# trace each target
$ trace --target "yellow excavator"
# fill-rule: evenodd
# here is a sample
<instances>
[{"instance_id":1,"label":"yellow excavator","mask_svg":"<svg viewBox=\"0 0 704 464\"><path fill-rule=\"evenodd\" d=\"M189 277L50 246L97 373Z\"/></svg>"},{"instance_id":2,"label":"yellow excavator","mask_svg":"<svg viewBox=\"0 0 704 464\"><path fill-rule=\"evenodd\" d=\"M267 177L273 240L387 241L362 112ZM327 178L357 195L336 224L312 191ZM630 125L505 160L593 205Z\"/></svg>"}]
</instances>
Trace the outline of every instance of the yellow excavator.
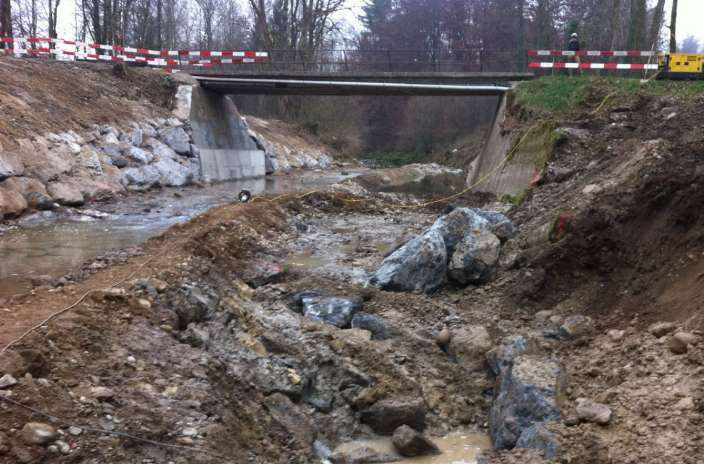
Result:
<instances>
[{"instance_id":1,"label":"yellow excavator","mask_svg":"<svg viewBox=\"0 0 704 464\"><path fill-rule=\"evenodd\" d=\"M668 54L659 54L658 61L660 72L658 77L664 79L704 79L704 54L674 53Z\"/></svg>"}]
</instances>

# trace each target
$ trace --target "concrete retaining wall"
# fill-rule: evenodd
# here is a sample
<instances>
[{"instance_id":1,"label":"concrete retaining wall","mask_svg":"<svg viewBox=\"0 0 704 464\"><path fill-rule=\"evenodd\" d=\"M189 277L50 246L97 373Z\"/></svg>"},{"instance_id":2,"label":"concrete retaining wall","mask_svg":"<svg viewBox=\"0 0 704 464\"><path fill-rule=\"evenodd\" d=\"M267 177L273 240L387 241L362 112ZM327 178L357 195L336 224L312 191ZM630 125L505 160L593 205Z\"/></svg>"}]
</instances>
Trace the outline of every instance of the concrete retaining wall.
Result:
<instances>
[{"instance_id":1,"label":"concrete retaining wall","mask_svg":"<svg viewBox=\"0 0 704 464\"><path fill-rule=\"evenodd\" d=\"M193 132L194 143L200 151L201 175L204 181L220 181L265 176L265 152L259 149L256 144L249 135L247 126L235 106L230 97L211 92L197 86L193 86L190 99L190 121Z\"/></svg>"},{"instance_id":2,"label":"concrete retaining wall","mask_svg":"<svg viewBox=\"0 0 704 464\"><path fill-rule=\"evenodd\" d=\"M521 149L512 154L509 161L499 168L499 166L504 160L517 141L517 131L504 130L504 125L506 118L507 96L500 99L498 108L482 154L472 162L468 168L467 185L471 185L485 178L476 188L475 191L488 192L500 196L508 194L513 196L521 194L529 185L536 173L537 168L534 156Z\"/></svg>"}]
</instances>

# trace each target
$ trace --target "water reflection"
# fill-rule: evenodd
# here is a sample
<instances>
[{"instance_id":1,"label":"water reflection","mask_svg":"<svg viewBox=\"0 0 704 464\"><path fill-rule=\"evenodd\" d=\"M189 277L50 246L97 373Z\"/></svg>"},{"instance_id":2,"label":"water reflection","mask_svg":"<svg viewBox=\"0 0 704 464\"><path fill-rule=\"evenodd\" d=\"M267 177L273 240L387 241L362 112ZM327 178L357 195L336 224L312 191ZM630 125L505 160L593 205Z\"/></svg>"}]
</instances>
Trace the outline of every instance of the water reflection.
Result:
<instances>
[{"instance_id":1,"label":"water reflection","mask_svg":"<svg viewBox=\"0 0 704 464\"><path fill-rule=\"evenodd\" d=\"M22 221L22 226L6 231L0 237L0 297L26 292L31 288L31 279L42 275L59 276L79 267L83 263L106 252L140 244L177 223L183 222L215 206L235 201L240 191L246 189L254 195L284 193L309 190L333 183L357 174L341 174L337 172L314 173L308 172L294 175L242 180L217 184L203 188L189 187L182 189L168 189L131 196L100 207L109 214L106 218L100 219L78 214L55 216L39 213Z\"/></svg>"}]
</instances>

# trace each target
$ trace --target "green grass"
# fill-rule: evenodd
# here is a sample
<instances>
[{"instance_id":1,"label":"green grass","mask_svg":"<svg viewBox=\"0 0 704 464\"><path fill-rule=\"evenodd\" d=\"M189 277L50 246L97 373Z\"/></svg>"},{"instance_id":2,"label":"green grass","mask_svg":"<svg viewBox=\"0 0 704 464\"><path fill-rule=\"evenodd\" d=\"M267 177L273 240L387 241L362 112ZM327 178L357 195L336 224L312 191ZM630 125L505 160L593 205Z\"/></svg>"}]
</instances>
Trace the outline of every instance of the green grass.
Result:
<instances>
[{"instance_id":1,"label":"green grass","mask_svg":"<svg viewBox=\"0 0 704 464\"><path fill-rule=\"evenodd\" d=\"M397 167L409 164L425 162L427 161L428 155L416 152L402 152L395 151L391 152L377 152L365 153L362 158L373 161L374 165L382 168Z\"/></svg>"},{"instance_id":2,"label":"green grass","mask_svg":"<svg viewBox=\"0 0 704 464\"><path fill-rule=\"evenodd\" d=\"M654 80L641 84L640 80L636 78L593 76L577 76L557 75L543 77L523 83L517 87L515 94L515 103L527 110L538 113L547 113L555 115L564 115L579 109L596 108L601 105L608 106L622 104L634 97L639 95L660 96L670 95L676 98L685 99L694 96L704 94L704 81L684 81Z\"/></svg>"}]
</instances>

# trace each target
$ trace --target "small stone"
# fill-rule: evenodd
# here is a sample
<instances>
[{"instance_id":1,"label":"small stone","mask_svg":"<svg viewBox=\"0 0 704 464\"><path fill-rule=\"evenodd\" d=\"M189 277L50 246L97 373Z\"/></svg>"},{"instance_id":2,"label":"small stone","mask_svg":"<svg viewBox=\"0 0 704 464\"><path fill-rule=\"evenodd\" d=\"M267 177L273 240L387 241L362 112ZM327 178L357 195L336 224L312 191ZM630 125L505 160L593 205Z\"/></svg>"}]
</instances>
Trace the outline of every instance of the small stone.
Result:
<instances>
[{"instance_id":1,"label":"small stone","mask_svg":"<svg viewBox=\"0 0 704 464\"><path fill-rule=\"evenodd\" d=\"M152 304L151 303L149 300L142 298L141 298L137 300L137 302L138 306L142 309L148 310L151 309Z\"/></svg>"},{"instance_id":2,"label":"small stone","mask_svg":"<svg viewBox=\"0 0 704 464\"><path fill-rule=\"evenodd\" d=\"M393 432L392 442L394 446L402 456L409 457L421 456L431 454L438 454L439 450L436 445L422 434L418 432L406 425L402 425Z\"/></svg>"},{"instance_id":3,"label":"small stone","mask_svg":"<svg viewBox=\"0 0 704 464\"><path fill-rule=\"evenodd\" d=\"M535 320L540 323L544 323L548 322L553 315L554 314L552 311L548 310L542 310L537 312L534 316Z\"/></svg>"},{"instance_id":4,"label":"small stone","mask_svg":"<svg viewBox=\"0 0 704 464\"><path fill-rule=\"evenodd\" d=\"M185 437L193 437L198 435L198 432L196 428L192 427L186 427L181 431L181 435Z\"/></svg>"},{"instance_id":5,"label":"small stone","mask_svg":"<svg viewBox=\"0 0 704 464\"><path fill-rule=\"evenodd\" d=\"M193 438L189 437L179 437L176 440L178 444L188 446L195 444Z\"/></svg>"},{"instance_id":6,"label":"small stone","mask_svg":"<svg viewBox=\"0 0 704 464\"><path fill-rule=\"evenodd\" d=\"M48 424L36 422L30 422L25 424L22 430L22 436L25 442L29 444L40 445L44 445L54 440L59 436L55 428Z\"/></svg>"},{"instance_id":7,"label":"small stone","mask_svg":"<svg viewBox=\"0 0 704 464\"><path fill-rule=\"evenodd\" d=\"M659 338L669 333L674 331L676 327L674 323L668 322L657 322L649 327L648 330L653 336Z\"/></svg>"},{"instance_id":8,"label":"small stone","mask_svg":"<svg viewBox=\"0 0 704 464\"><path fill-rule=\"evenodd\" d=\"M607 332L608 337L614 342L618 342L622 340L625 334L625 330L620 330L612 329Z\"/></svg>"},{"instance_id":9,"label":"small stone","mask_svg":"<svg viewBox=\"0 0 704 464\"><path fill-rule=\"evenodd\" d=\"M74 426L72 426L68 428L68 430L69 434L73 436L78 436L82 434L83 430L81 428Z\"/></svg>"},{"instance_id":10,"label":"small stone","mask_svg":"<svg viewBox=\"0 0 704 464\"><path fill-rule=\"evenodd\" d=\"M596 194L602 191L603 189L602 187L596 184L590 184L586 186L585 186L582 191L583 194L588 195Z\"/></svg>"},{"instance_id":11,"label":"small stone","mask_svg":"<svg viewBox=\"0 0 704 464\"><path fill-rule=\"evenodd\" d=\"M576 411L579 419L584 422L589 422L604 425L608 424L611 421L612 413L611 409L607 406L603 404L594 402L585 398L578 398Z\"/></svg>"},{"instance_id":12,"label":"small stone","mask_svg":"<svg viewBox=\"0 0 704 464\"><path fill-rule=\"evenodd\" d=\"M681 399L675 404L674 408L678 410L694 410L695 408L695 403L692 397L685 397Z\"/></svg>"},{"instance_id":13,"label":"small stone","mask_svg":"<svg viewBox=\"0 0 704 464\"><path fill-rule=\"evenodd\" d=\"M589 317L581 315L574 315L566 318L560 327L559 331L561 336L564 338L573 339L588 334L592 327L592 321Z\"/></svg>"},{"instance_id":14,"label":"small stone","mask_svg":"<svg viewBox=\"0 0 704 464\"><path fill-rule=\"evenodd\" d=\"M100 401L108 401L114 398L115 394L114 391L109 388L101 386L96 387L91 387L90 392L92 397Z\"/></svg>"},{"instance_id":15,"label":"small stone","mask_svg":"<svg viewBox=\"0 0 704 464\"><path fill-rule=\"evenodd\" d=\"M127 357L126 360L127 363L132 364L136 363L136 359L135 357L130 355L130 356Z\"/></svg>"},{"instance_id":16,"label":"small stone","mask_svg":"<svg viewBox=\"0 0 704 464\"><path fill-rule=\"evenodd\" d=\"M668 340L668 346L671 352L675 354L685 354L688 350L688 345L685 341L680 338L673 336Z\"/></svg>"},{"instance_id":17,"label":"small stone","mask_svg":"<svg viewBox=\"0 0 704 464\"><path fill-rule=\"evenodd\" d=\"M17 381L12 375L8 374L4 374L0 379L0 389L8 388L13 386L17 384Z\"/></svg>"},{"instance_id":18,"label":"small stone","mask_svg":"<svg viewBox=\"0 0 704 464\"><path fill-rule=\"evenodd\" d=\"M57 440L54 444L57 448L60 453L66 455L70 453L71 451L69 444L62 440Z\"/></svg>"}]
</instances>

